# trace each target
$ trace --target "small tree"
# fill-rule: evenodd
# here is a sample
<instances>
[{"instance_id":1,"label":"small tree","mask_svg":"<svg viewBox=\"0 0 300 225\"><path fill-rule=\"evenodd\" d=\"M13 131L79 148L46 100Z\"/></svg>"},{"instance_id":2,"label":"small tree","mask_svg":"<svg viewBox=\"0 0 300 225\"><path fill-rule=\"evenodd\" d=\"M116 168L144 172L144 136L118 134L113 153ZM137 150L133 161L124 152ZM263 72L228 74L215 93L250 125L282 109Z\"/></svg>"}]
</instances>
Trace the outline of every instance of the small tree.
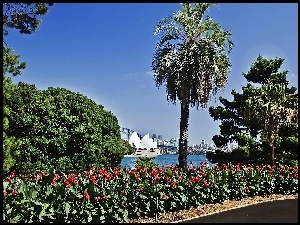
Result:
<instances>
[{"instance_id":1,"label":"small tree","mask_svg":"<svg viewBox=\"0 0 300 225\"><path fill-rule=\"evenodd\" d=\"M270 162L273 166L275 163L275 139L277 136L280 128L287 125L292 123L297 125L298 121L298 101L292 102L296 105L286 105L289 97L286 93L286 89L285 84L274 84L271 80L267 80L269 81L261 86L259 95L255 95L250 98L246 101L245 114L244 119L248 121L258 117L262 118L263 124L263 131L267 136L267 138L271 152L271 158Z\"/></svg>"}]
</instances>

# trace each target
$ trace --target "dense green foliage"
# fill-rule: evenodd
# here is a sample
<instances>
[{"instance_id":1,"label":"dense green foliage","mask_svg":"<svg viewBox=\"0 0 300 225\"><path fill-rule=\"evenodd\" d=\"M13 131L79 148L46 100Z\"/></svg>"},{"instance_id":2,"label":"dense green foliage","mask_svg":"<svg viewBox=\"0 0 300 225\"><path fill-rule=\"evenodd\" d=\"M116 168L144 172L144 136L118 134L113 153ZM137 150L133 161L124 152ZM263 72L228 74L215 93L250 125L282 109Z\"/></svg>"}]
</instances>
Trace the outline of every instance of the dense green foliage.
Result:
<instances>
[{"instance_id":1,"label":"dense green foliage","mask_svg":"<svg viewBox=\"0 0 300 225\"><path fill-rule=\"evenodd\" d=\"M54 5L51 3L3 3L3 72L3 96L4 94L3 103L3 158L4 170L7 171L15 164L16 156L19 152L17 150L21 143L20 139L17 140L13 134L7 136L7 131L9 127L9 121L8 117L10 114L11 110L7 104L8 99L14 94L14 87L10 78L6 77L7 74L10 74L14 76L22 74L22 70L26 68L26 63L20 61L20 55L17 55L13 49L8 46L4 39L8 34L8 29L14 29L18 30L22 34L30 34L36 30L40 24L41 21L38 16L46 14L49 6Z\"/></svg>"},{"instance_id":2,"label":"dense green foliage","mask_svg":"<svg viewBox=\"0 0 300 225\"><path fill-rule=\"evenodd\" d=\"M156 161L152 160L154 159L150 157L139 157L135 162L135 167L143 167L149 170L154 169L152 168L158 167L158 164L154 162Z\"/></svg>"},{"instance_id":3,"label":"dense green foliage","mask_svg":"<svg viewBox=\"0 0 300 225\"><path fill-rule=\"evenodd\" d=\"M7 136L7 131L9 127L9 118L11 111L10 107L7 106L7 102L11 97L14 94L15 86L12 82L11 78L4 76L3 77L3 167L4 171L8 171L15 163L16 161L16 157L19 153L18 148L21 144L21 140L16 140L15 136L13 134L9 136Z\"/></svg>"},{"instance_id":4,"label":"dense green foliage","mask_svg":"<svg viewBox=\"0 0 300 225\"><path fill-rule=\"evenodd\" d=\"M298 167L264 165L260 166L246 165L221 165L210 168L204 163L196 167L191 164L186 173L174 166L149 169L138 164L134 169L125 170L121 168L95 168L77 173L63 174L38 172L21 176L12 172L3 181L3 222L20 222L25 223L36 222L51 223L49 222L82 223L90 222L97 223L110 223L127 222L131 219L146 216L153 218L157 214L188 209L205 204L221 203L227 200L238 200L248 197L276 194L293 194L298 193Z\"/></svg>"},{"instance_id":5,"label":"dense green foliage","mask_svg":"<svg viewBox=\"0 0 300 225\"><path fill-rule=\"evenodd\" d=\"M230 142L237 142L239 147L230 153L218 151L215 153L208 153L207 157L215 163L226 163L230 162L235 163L239 162L244 164L251 163L268 163L272 164L272 151L275 155L274 159L276 163L289 164L298 158L298 125L297 121L298 103L298 94L295 87L288 87L288 82L286 78L288 71L278 72L284 60L279 58L268 60L259 55L251 66L250 70L247 74L243 74L248 81L247 85L242 88L243 93L239 93L232 89L233 101L230 101L222 97L219 98L223 106L209 107L209 113L215 120L221 120L220 131L221 135L215 135L213 139L216 145L220 147ZM270 148L271 144L275 149L274 153ZM272 144L270 134L272 134L274 139Z\"/></svg>"},{"instance_id":6,"label":"dense green foliage","mask_svg":"<svg viewBox=\"0 0 300 225\"><path fill-rule=\"evenodd\" d=\"M215 95L219 89L225 86L231 64L227 54L232 50L233 44L231 40L231 33L223 28L210 17L205 15L208 9L215 4L211 3L194 3L196 4L183 3L181 9L172 15L163 19L157 24L154 35L159 35L159 40L156 47L152 62L152 69L154 73L154 79L157 87L165 86L167 94L167 100L175 105L178 99L181 107L179 150L179 166L185 170L187 167L187 149L188 131L189 107L206 108L209 99L211 95Z\"/></svg>"},{"instance_id":7,"label":"dense green foliage","mask_svg":"<svg viewBox=\"0 0 300 225\"><path fill-rule=\"evenodd\" d=\"M120 129L117 118L110 112L103 109L103 106L98 104L79 93L76 93L63 88L53 88L51 87L46 90L37 90L35 86L20 82L14 89L14 94L8 99L6 104L12 109L8 117L10 126L7 130L7 136L13 136L22 141L22 144L19 149L19 154L16 158L16 163L12 168L19 172L33 172L37 170L55 170L61 172L79 171L92 166L104 166L111 167L119 165L124 155L128 150L121 139L120 133Z\"/></svg>"}]
</instances>

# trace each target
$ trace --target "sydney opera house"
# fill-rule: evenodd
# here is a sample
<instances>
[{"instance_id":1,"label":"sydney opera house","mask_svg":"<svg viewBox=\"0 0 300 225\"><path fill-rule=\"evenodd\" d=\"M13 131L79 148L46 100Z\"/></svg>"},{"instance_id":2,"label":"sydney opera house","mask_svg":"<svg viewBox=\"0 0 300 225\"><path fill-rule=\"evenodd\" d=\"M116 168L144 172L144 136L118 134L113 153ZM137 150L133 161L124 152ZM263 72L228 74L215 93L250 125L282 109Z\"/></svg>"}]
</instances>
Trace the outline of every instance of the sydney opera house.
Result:
<instances>
[{"instance_id":1,"label":"sydney opera house","mask_svg":"<svg viewBox=\"0 0 300 225\"><path fill-rule=\"evenodd\" d=\"M148 132L141 140L139 137L137 133L138 132L133 132L130 137L129 139L129 143L131 146L136 148L136 151L134 155L126 155L123 157L142 156L153 157L161 154L160 150L157 147L157 142L153 141L152 137L151 139Z\"/></svg>"}]
</instances>

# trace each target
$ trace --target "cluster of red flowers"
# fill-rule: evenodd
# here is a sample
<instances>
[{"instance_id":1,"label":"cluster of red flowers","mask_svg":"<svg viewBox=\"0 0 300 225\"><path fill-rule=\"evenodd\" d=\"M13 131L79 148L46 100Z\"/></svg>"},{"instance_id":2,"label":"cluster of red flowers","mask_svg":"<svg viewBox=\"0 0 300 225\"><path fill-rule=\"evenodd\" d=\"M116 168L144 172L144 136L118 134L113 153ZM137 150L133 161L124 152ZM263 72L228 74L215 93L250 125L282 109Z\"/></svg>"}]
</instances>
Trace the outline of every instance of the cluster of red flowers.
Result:
<instances>
[{"instance_id":1,"label":"cluster of red flowers","mask_svg":"<svg viewBox=\"0 0 300 225\"><path fill-rule=\"evenodd\" d=\"M182 185L182 176L187 176L183 178L185 179L187 184L192 184L201 185L206 188L207 188L215 181L210 178L210 173L232 169L231 171L236 172L235 176L239 182L243 182L248 179L247 176L252 176L261 171L272 179L275 177L286 177L287 174L291 178L298 180L298 167L286 167L282 166L278 167L268 165L260 166L253 166L249 165L241 166L239 163L231 167L225 164L220 165L208 170L206 168L207 163L205 162L201 163L200 166L196 167L190 161L190 166L186 175L174 165L158 168L154 168L150 170L142 166L137 166L136 169L131 169L124 171L124 169L115 167L110 173L107 169L103 167L97 170L93 167L88 171L84 171L84 178L79 172L78 176L74 173L69 174L62 182L63 182L66 189L70 188L74 184L80 183L82 179L88 180L90 184L98 185L102 181L110 182L118 178L122 185L126 183L130 178L134 181L139 181L147 178L151 186L155 186L159 183L166 185L172 189L174 189L178 186ZM83 193L83 198L87 200L91 200L91 198L96 202L101 200L105 201L109 200L107 196L94 196L86 190ZM23 181L15 176L15 172L12 172L2 180L10 185L13 182L18 183ZM47 175L46 173L42 171L33 176L33 181L37 182ZM11 189L11 193L7 190L3 190L3 196L11 195L15 197L18 193L17 189ZM61 176L58 174L54 174L51 183L54 187L58 183ZM142 192L145 187L140 183L137 187L138 191ZM129 192L124 189L118 189L120 195L125 195L125 190L127 194ZM167 195L163 193L161 194L162 199L167 199ZM125 202L124 199L120 199L120 204L124 206ZM250 193L250 187L246 185L245 190ZM24 176L26 180L32 176L28 174Z\"/></svg>"},{"instance_id":2,"label":"cluster of red flowers","mask_svg":"<svg viewBox=\"0 0 300 225\"><path fill-rule=\"evenodd\" d=\"M64 182L66 188L68 188L72 186L72 185L77 183L78 181L76 175L73 173L71 173L66 179Z\"/></svg>"},{"instance_id":3,"label":"cluster of red flowers","mask_svg":"<svg viewBox=\"0 0 300 225\"><path fill-rule=\"evenodd\" d=\"M60 175L58 174L54 174L51 184L55 186L56 185L58 180L60 177Z\"/></svg>"}]
</instances>

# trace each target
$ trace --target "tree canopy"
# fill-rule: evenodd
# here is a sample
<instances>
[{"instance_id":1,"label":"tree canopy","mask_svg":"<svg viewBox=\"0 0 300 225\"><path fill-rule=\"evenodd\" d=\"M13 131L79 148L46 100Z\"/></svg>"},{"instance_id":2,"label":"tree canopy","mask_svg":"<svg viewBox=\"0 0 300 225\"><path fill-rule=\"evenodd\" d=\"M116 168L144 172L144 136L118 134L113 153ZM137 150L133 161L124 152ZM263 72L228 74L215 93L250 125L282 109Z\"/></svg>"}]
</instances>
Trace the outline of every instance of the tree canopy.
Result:
<instances>
[{"instance_id":1,"label":"tree canopy","mask_svg":"<svg viewBox=\"0 0 300 225\"><path fill-rule=\"evenodd\" d=\"M248 82L242 89L243 93L238 93L233 89L231 93L233 96L233 102L221 97L219 98L223 106L209 107L209 113L215 120L221 120L220 131L221 135L214 135L213 140L218 147L220 147L230 142L237 142L239 147L230 153L219 152L206 155L213 161L224 163L230 162L237 163L275 163L275 151L276 153L276 163L289 163L293 160L297 159L298 151L298 141L296 141L298 134L297 130L298 126L298 95L296 87L288 87L289 82L286 77L288 73L287 69L281 73L279 70L285 59L277 58L268 60L259 55L252 65L248 73L242 73Z\"/></svg>"},{"instance_id":2,"label":"tree canopy","mask_svg":"<svg viewBox=\"0 0 300 225\"><path fill-rule=\"evenodd\" d=\"M54 88L50 87L46 90L38 90L35 86L21 82L15 87L14 94L7 102L12 110L8 118L10 125L7 131L7 136L13 136L22 141L19 151L20 153L16 157L16 164L11 168L21 172L27 171L46 170L54 169L61 172L67 172L85 170L93 166L98 167L105 166L110 167L119 166L124 155L128 150L121 139L120 130L117 119L112 113L105 110L102 105L99 105L82 94L73 92L64 88Z\"/></svg>"}]
</instances>

